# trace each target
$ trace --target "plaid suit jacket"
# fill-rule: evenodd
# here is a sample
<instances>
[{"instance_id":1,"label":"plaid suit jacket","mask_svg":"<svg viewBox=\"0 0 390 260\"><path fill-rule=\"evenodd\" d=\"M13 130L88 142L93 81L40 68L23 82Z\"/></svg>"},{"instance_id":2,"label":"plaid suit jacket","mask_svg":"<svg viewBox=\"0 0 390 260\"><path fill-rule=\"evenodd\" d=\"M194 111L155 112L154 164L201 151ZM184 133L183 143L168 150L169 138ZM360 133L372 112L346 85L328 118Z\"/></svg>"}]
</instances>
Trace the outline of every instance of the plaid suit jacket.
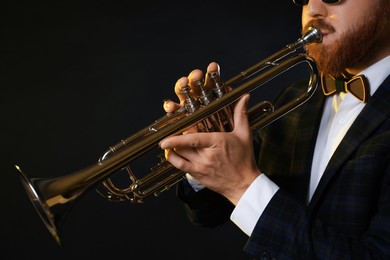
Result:
<instances>
[{"instance_id":1,"label":"plaid suit jacket","mask_svg":"<svg viewBox=\"0 0 390 260\"><path fill-rule=\"evenodd\" d=\"M273 123L260 132L257 139L259 143L258 156L259 167L265 174L281 187L268 205L256 224L255 228L244 249L248 254L260 259L390 259L390 77L388 77L371 98L341 142L331 159L309 204L306 203L309 185L312 157L324 103L324 99L320 87L310 100L284 117ZM178 195L185 202L189 218L195 223L205 226L215 226L229 219L233 206L220 196L208 190L193 193L184 181L178 188ZM274 104L282 104L301 91L307 85L297 84L287 89Z\"/></svg>"}]
</instances>

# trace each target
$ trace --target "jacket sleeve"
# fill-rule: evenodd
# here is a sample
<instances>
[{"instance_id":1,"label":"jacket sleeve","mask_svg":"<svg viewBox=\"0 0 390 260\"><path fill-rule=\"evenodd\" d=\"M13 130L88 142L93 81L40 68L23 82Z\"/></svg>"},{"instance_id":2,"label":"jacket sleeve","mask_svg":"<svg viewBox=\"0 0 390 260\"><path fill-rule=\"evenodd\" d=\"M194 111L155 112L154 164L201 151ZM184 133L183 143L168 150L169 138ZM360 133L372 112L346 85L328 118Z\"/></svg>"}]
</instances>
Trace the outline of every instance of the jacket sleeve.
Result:
<instances>
[{"instance_id":1,"label":"jacket sleeve","mask_svg":"<svg viewBox=\"0 0 390 260\"><path fill-rule=\"evenodd\" d=\"M390 170L388 166L381 184L375 188L380 192L376 199L371 201L372 209L369 213L364 209L358 214L349 212L354 210L355 206L342 205L341 200L338 204L330 206L330 201L324 200L320 210L315 210L295 199L289 194L281 189L276 193L259 219L251 236L246 243L245 250L248 254L258 257L273 259L390 259ZM334 219L338 219L340 225L336 227ZM347 223L344 231L341 226L342 222ZM310 213L320 211L321 213Z\"/></svg>"},{"instance_id":2,"label":"jacket sleeve","mask_svg":"<svg viewBox=\"0 0 390 260\"><path fill-rule=\"evenodd\" d=\"M205 227L215 227L220 225L224 223L230 219L230 215L234 209L234 205L223 196L208 189L204 188L197 192L194 191L186 179L185 179L179 183L177 187L177 195L184 203L185 210L187 215L189 219L193 224Z\"/></svg>"}]
</instances>

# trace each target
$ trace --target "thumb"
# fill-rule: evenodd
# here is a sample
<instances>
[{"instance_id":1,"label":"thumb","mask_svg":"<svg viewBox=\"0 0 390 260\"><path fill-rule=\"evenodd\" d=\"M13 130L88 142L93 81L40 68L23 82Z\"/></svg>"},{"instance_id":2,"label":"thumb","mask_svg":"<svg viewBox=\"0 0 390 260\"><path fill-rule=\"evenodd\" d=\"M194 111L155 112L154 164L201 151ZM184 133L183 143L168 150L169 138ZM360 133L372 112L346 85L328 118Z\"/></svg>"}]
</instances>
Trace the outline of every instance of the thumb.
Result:
<instances>
[{"instance_id":1,"label":"thumb","mask_svg":"<svg viewBox=\"0 0 390 260\"><path fill-rule=\"evenodd\" d=\"M247 106L250 98L250 94L245 94L239 99L234 108L234 129L233 131L241 134L246 133L250 133L250 128L248 119Z\"/></svg>"}]
</instances>

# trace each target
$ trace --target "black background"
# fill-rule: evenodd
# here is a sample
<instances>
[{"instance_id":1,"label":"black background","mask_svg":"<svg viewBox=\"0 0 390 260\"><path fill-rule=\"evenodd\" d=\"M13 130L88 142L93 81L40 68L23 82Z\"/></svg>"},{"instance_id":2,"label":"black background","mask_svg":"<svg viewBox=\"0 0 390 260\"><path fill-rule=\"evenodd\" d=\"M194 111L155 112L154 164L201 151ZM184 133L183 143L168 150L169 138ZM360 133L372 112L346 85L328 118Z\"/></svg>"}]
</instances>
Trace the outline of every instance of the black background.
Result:
<instances>
[{"instance_id":1,"label":"black background","mask_svg":"<svg viewBox=\"0 0 390 260\"><path fill-rule=\"evenodd\" d=\"M1 33L0 152L1 204L0 239L0 258L7 259L43 258L48 259L69 259L76 256L82 259L102 258L149 259L246 259L242 249L247 238L234 224L229 223L214 229L195 227L187 220L181 203L175 196L174 188L157 198L151 197L141 205L108 202L94 191L88 192L69 213L62 230L63 247L58 247L36 213L23 188L14 166L18 163L29 177L52 177L66 175L92 164L113 144L146 126L164 114L162 107L164 98L174 99L173 86L179 77L187 75L194 68L205 69L210 61L218 61L222 69L222 79L227 79L273 53L300 36L300 9L290 1L278 0L211 3L207 1L172 3L168 1L105 1L81 1L10 1L1 7Z\"/></svg>"}]
</instances>

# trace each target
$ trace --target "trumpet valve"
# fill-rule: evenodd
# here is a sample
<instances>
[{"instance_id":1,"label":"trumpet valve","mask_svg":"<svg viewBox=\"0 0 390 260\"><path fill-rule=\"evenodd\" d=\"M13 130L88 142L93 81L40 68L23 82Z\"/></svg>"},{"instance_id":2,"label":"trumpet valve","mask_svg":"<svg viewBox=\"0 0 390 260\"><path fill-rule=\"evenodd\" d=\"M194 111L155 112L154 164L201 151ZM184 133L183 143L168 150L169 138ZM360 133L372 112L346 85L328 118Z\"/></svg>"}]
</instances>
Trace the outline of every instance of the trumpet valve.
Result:
<instances>
[{"instance_id":1,"label":"trumpet valve","mask_svg":"<svg viewBox=\"0 0 390 260\"><path fill-rule=\"evenodd\" d=\"M188 86L185 87L181 89L181 94L183 94L187 97L186 98L184 105L186 109L187 112L191 114L192 113L199 109L199 105L200 107L198 100L194 99L191 95L190 92L191 88Z\"/></svg>"}]
</instances>

